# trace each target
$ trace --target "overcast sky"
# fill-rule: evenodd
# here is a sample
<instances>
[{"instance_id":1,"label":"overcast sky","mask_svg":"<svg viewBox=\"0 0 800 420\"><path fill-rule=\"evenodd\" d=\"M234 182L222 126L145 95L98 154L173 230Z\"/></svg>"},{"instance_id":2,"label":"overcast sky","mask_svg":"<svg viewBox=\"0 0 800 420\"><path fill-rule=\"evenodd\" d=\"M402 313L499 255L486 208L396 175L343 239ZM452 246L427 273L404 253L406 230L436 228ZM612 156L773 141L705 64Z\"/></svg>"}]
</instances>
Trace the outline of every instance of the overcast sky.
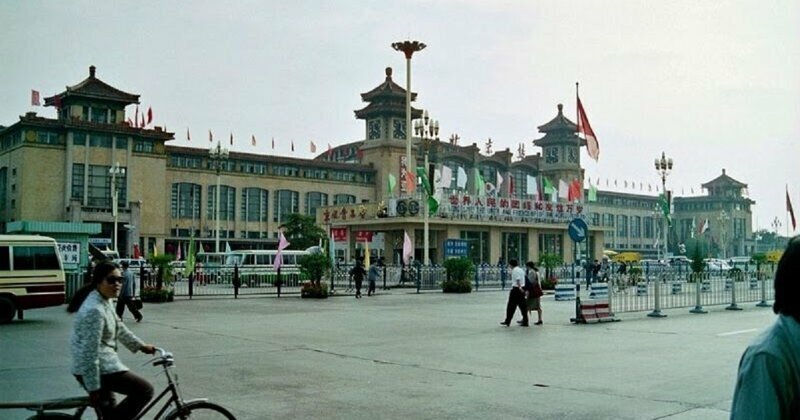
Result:
<instances>
[{"instance_id":1,"label":"overcast sky","mask_svg":"<svg viewBox=\"0 0 800 420\"><path fill-rule=\"evenodd\" d=\"M494 150L509 148L515 153L522 142L528 155L540 152L530 141L541 137L536 128L556 116L556 105L563 102L567 117L575 121L575 82L579 81L581 98L600 145L600 162L590 161L584 149L581 157L587 176L607 189L640 193L639 184L661 184L652 161L664 151L675 163L666 184L679 195L699 194L699 185L720 175L723 168L734 178L747 184L750 197L756 201L753 222L766 229L777 216L786 234L785 189L787 185L795 208L800 218L800 145L800 2L794 0L710 1L301 1L180 2L0 1L0 55L0 125L9 125L30 108L31 88L50 96L87 77L89 65L96 65L98 78L122 90L141 95L142 108L153 107L154 123L177 133L173 144L208 147L208 130L226 141L233 132L234 150L311 157L308 144L313 139L320 150L364 138L364 122L355 119L353 111L364 106L359 97L383 81L385 66L394 68L394 80L405 88L405 59L390 43L413 38L429 45L412 59L412 91L419 93L415 106L427 109L440 123L442 139L457 132L463 144L494 142ZM39 113L54 117L53 108L38 108ZM636 182L636 189L624 188L623 181ZM256 135L257 147L250 146L250 135ZM293 139L297 152L288 151ZM268 146L274 136L276 151ZM193 140L185 141L188 127Z\"/></svg>"}]
</instances>

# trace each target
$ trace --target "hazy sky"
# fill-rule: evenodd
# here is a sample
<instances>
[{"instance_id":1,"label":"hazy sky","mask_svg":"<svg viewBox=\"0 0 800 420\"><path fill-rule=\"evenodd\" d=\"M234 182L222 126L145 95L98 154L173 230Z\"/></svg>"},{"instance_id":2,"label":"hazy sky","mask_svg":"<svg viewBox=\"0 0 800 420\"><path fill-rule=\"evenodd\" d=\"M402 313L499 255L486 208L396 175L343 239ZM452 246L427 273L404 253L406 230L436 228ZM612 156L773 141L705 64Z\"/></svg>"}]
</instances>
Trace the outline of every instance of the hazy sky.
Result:
<instances>
[{"instance_id":1,"label":"hazy sky","mask_svg":"<svg viewBox=\"0 0 800 420\"><path fill-rule=\"evenodd\" d=\"M494 150L524 146L527 154L541 152L530 143L541 136L535 128L555 117L557 104L563 102L567 117L575 121L575 82L579 80L581 97L600 144L600 160L596 163L581 153L588 178L600 180L601 188L639 193L638 184L661 184L652 162L663 151L676 162L666 184L680 195L720 175L723 167L731 177L748 184L758 225L767 228L777 216L786 234L785 185L800 218L800 180L796 163L800 155L800 2L790 0L716 1L335 1L194 1L188 2L0 1L0 54L0 124L9 125L30 108L30 89L36 89L48 97L87 77L89 64L97 66L97 77L118 88L141 95L142 108L153 107L155 123L177 133L175 144L208 147L208 129L219 139L235 138L234 150L289 155L289 141L294 139L297 157L309 157L308 140L314 140L320 150L364 138L364 125L352 112L364 106L359 97L383 81L385 67L394 67L394 81L405 87L405 59L389 45L410 38L429 45L412 59L412 90L419 93L415 106L427 109L440 123L442 139L457 132L463 144L494 142ZM53 108L38 108L39 113L54 117ZM636 182L636 190L623 188L623 181ZM273 136L278 144L274 153L268 146ZM256 135L258 146L250 146L250 135ZM188 127L193 141L185 141Z\"/></svg>"}]
</instances>

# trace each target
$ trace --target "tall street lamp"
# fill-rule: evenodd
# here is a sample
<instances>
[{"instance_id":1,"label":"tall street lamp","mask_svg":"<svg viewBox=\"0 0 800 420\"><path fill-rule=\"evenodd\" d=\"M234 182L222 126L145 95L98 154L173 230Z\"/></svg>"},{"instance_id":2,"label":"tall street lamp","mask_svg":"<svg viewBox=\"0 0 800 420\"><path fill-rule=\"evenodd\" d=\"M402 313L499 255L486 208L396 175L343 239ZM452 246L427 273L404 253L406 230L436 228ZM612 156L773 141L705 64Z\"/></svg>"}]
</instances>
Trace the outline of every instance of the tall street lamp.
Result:
<instances>
[{"instance_id":1,"label":"tall street lamp","mask_svg":"<svg viewBox=\"0 0 800 420\"><path fill-rule=\"evenodd\" d=\"M666 157L663 151L661 157L655 159L655 168L661 178L662 184L662 190L667 208L662 210L664 222L662 227L663 241L663 258L665 262L667 257L668 225L669 225L668 212L670 201L666 188L666 178L671 172L673 165L673 160ZM659 281L656 281L655 294L654 298L655 300L654 310L647 316L654 317L663 317L667 315L661 314L660 301L660 291L661 285ZM663 265L662 270L663 273Z\"/></svg>"},{"instance_id":2,"label":"tall street lamp","mask_svg":"<svg viewBox=\"0 0 800 420\"><path fill-rule=\"evenodd\" d=\"M434 190L433 179L429 162L429 153L432 147L435 149L439 139L438 135L439 131L439 122L430 118L427 109L423 114L423 118L415 122L414 129L415 133L420 139L422 148L424 155L424 170L427 176L427 180L428 184L425 189L429 192L429 196L433 196ZM429 251L429 198L424 201L424 254L423 263L430 266Z\"/></svg>"},{"instance_id":3,"label":"tall street lamp","mask_svg":"<svg viewBox=\"0 0 800 420\"><path fill-rule=\"evenodd\" d=\"M119 186L116 182L120 181L117 177L121 177L125 176L126 170L124 167L120 167L120 163L116 162L113 166L109 168L109 173L111 176L111 182L112 214L114 219L113 232L113 243L114 251L118 252L118 198Z\"/></svg>"},{"instance_id":4,"label":"tall street lamp","mask_svg":"<svg viewBox=\"0 0 800 420\"><path fill-rule=\"evenodd\" d=\"M216 173L215 207L215 252L220 253L220 243L219 239L220 227L220 176L221 170L229 155L229 151L221 146L220 140L218 141L216 147L212 147L209 151L209 156L212 166Z\"/></svg>"},{"instance_id":5,"label":"tall street lamp","mask_svg":"<svg viewBox=\"0 0 800 420\"><path fill-rule=\"evenodd\" d=\"M408 41L395 42L391 44L392 48L396 50L404 53L406 60L406 122L405 126L406 142L406 177L413 176L415 171L411 169L411 174L408 173L411 163L411 80L411 66L410 64L413 53L420 51L426 47L426 44L416 41Z\"/></svg>"},{"instance_id":6,"label":"tall street lamp","mask_svg":"<svg viewBox=\"0 0 800 420\"><path fill-rule=\"evenodd\" d=\"M720 239L722 251L722 259L727 258L726 253L727 248L726 237L727 223L730 218L726 211L723 209L720 213L717 218L720 226Z\"/></svg>"}]
</instances>

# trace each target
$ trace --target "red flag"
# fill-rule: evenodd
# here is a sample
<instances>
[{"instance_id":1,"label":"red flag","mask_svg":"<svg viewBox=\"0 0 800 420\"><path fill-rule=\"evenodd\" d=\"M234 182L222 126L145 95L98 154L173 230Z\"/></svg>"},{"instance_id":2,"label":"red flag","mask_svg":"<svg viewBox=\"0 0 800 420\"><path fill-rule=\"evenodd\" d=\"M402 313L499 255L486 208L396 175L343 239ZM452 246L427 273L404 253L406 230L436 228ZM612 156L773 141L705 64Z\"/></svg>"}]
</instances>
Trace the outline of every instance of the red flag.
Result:
<instances>
[{"instance_id":1,"label":"red flag","mask_svg":"<svg viewBox=\"0 0 800 420\"><path fill-rule=\"evenodd\" d=\"M328 158L330 159L332 155L332 148L329 142L328 145L328 152L327 150Z\"/></svg>"},{"instance_id":2,"label":"red flag","mask_svg":"<svg viewBox=\"0 0 800 420\"><path fill-rule=\"evenodd\" d=\"M145 126L145 117L143 111L140 115L141 117L141 121L139 123L139 127L144 128Z\"/></svg>"},{"instance_id":3,"label":"red flag","mask_svg":"<svg viewBox=\"0 0 800 420\"><path fill-rule=\"evenodd\" d=\"M596 161L598 161L599 155L599 144L589 122L579 96L577 99L578 125L578 133L583 134L587 144L587 150L590 157Z\"/></svg>"},{"instance_id":4,"label":"red flag","mask_svg":"<svg viewBox=\"0 0 800 420\"><path fill-rule=\"evenodd\" d=\"M251 144L252 146L256 146L256 139L254 135L251 135Z\"/></svg>"},{"instance_id":5,"label":"red flag","mask_svg":"<svg viewBox=\"0 0 800 420\"><path fill-rule=\"evenodd\" d=\"M190 134L188 127L187 126L186 137L187 141L191 141Z\"/></svg>"},{"instance_id":6,"label":"red flag","mask_svg":"<svg viewBox=\"0 0 800 420\"><path fill-rule=\"evenodd\" d=\"M316 153L316 146L313 141L310 141L310 152L312 153Z\"/></svg>"},{"instance_id":7,"label":"red flag","mask_svg":"<svg viewBox=\"0 0 800 420\"><path fill-rule=\"evenodd\" d=\"M213 143L213 135L210 129L209 132L209 142L212 143Z\"/></svg>"},{"instance_id":8,"label":"red flag","mask_svg":"<svg viewBox=\"0 0 800 420\"><path fill-rule=\"evenodd\" d=\"M513 175L509 175L509 194L512 195L514 194L515 188L514 178Z\"/></svg>"},{"instance_id":9,"label":"red flag","mask_svg":"<svg viewBox=\"0 0 800 420\"><path fill-rule=\"evenodd\" d=\"M55 96L54 99L54 105L57 110L61 108L61 97L59 96Z\"/></svg>"},{"instance_id":10,"label":"red flag","mask_svg":"<svg viewBox=\"0 0 800 420\"><path fill-rule=\"evenodd\" d=\"M275 148L275 144L274 137L272 137L271 142L271 147L273 151Z\"/></svg>"},{"instance_id":11,"label":"red flag","mask_svg":"<svg viewBox=\"0 0 800 420\"><path fill-rule=\"evenodd\" d=\"M294 144L292 139L291 142L291 150L293 153L295 149L294 148Z\"/></svg>"},{"instance_id":12,"label":"red flag","mask_svg":"<svg viewBox=\"0 0 800 420\"><path fill-rule=\"evenodd\" d=\"M148 108L147 117L147 125L148 125L152 122L153 118L153 114L152 109L151 107Z\"/></svg>"},{"instance_id":13,"label":"red flag","mask_svg":"<svg viewBox=\"0 0 800 420\"><path fill-rule=\"evenodd\" d=\"M41 105L40 96L40 92L36 90L31 90L31 106L39 106Z\"/></svg>"},{"instance_id":14,"label":"red flag","mask_svg":"<svg viewBox=\"0 0 800 420\"><path fill-rule=\"evenodd\" d=\"M791 219L792 227L792 231L796 230L796 221L789 195L788 190L788 186L787 184L786 191L786 209L788 212Z\"/></svg>"},{"instance_id":15,"label":"red flag","mask_svg":"<svg viewBox=\"0 0 800 420\"><path fill-rule=\"evenodd\" d=\"M139 115L138 104L135 109L134 121L134 125L137 129L139 126Z\"/></svg>"},{"instance_id":16,"label":"red flag","mask_svg":"<svg viewBox=\"0 0 800 420\"><path fill-rule=\"evenodd\" d=\"M363 159L363 151L360 147L357 151L356 156L359 160Z\"/></svg>"},{"instance_id":17,"label":"red flag","mask_svg":"<svg viewBox=\"0 0 800 420\"><path fill-rule=\"evenodd\" d=\"M230 145L232 146L234 141L232 133L230 135Z\"/></svg>"}]
</instances>

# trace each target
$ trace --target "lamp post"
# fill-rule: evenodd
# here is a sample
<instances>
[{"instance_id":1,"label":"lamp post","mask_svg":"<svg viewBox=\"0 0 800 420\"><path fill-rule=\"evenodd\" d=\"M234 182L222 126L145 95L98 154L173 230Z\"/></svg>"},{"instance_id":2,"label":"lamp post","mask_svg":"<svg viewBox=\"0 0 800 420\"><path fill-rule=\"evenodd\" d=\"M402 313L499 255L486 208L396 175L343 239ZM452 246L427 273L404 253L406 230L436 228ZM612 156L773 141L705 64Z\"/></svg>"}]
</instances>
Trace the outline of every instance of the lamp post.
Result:
<instances>
[{"instance_id":1,"label":"lamp post","mask_svg":"<svg viewBox=\"0 0 800 420\"><path fill-rule=\"evenodd\" d=\"M779 249L778 244L779 234L779 230L782 225L781 221L777 218L777 215L771 223L771 226L775 232L774 237L773 245L773 249Z\"/></svg>"},{"instance_id":2,"label":"lamp post","mask_svg":"<svg viewBox=\"0 0 800 420\"><path fill-rule=\"evenodd\" d=\"M655 168L661 178L662 184L662 190L666 203L667 211L662 210L664 222L662 227L663 239L663 257L666 262L667 251L668 231L669 220L668 218L669 200L669 196L666 189L666 178L671 172L673 165L673 160L666 157L663 151L661 157L655 159ZM654 317L663 317L667 315L661 314L660 301L660 291L661 285L659 281L656 281L655 293L654 297L655 301L654 310L647 316ZM663 274L663 264L662 267L662 276Z\"/></svg>"},{"instance_id":3,"label":"lamp post","mask_svg":"<svg viewBox=\"0 0 800 420\"><path fill-rule=\"evenodd\" d=\"M424 171L426 171L428 186L430 195L433 195L434 189L433 180L430 173L429 162L429 153L432 147L435 148L439 139L438 135L439 131L439 122L430 118L427 109L423 114L423 118L415 122L414 129L415 133L420 139L424 155ZM423 263L430 266L429 251L429 202L427 197L424 201L424 236Z\"/></svg>"},{"instance_id":4,"label":"lamp post","mask_svg":"<svg viewBox=\"0 0 800 420\"><path fill-rule=\"evenodd\" d=\"M220 175L224 162L228 160L229 150L222 147L220 141L218 141L216 147L212 147L209 151L209 157L211 161L211 164L216 173L215 207L215 252L220 253L220 248L219 236L220 228L220 187Z\"/></svg>"},{"instance_id":5,"label":"lamp post","mask_svg":"<svg viewBox=\"0 0 800 420\"><path fill-rule=\"evenodd\" d=\"M410 64L413 53L420 51L426 47L426 44L416 41L408 41L395 42L391 44L392 48L396 50L404 53L406 60L406 122L405 126L406 142L406 177L413 176L414 171L412 170L410 175L408 172L411 165L411 115L411 66Z\"/></svg>"},{"instance_id":6,"label":"lamp post","mask_svg":"<svg viewBox=\"0 0 800 420\"><path fill-rule=\"evenodd\" d=\"M112 209L112 214L114 219L113 232L113 241L114 251L118 252L118 193L119 187L117 184L118 181L117 176L124 176L126 172L125 168L120 166L119 162L117 162L109 169L109 173L111 176L111 187Z\"/></svg>"},{"instance_id":7,"label":"lamp post","mask_svg":"<svg viewBox=\"0 0 800 420\"><path fill-rule=\"evenodd\" d=\"M726 211L723 209L720 213L717 218L720 226L720 239L722 251L722 259L727 258L726 253L727 248L726 237L727 222L730 218Z\"/></svg>"}]
</instances>

